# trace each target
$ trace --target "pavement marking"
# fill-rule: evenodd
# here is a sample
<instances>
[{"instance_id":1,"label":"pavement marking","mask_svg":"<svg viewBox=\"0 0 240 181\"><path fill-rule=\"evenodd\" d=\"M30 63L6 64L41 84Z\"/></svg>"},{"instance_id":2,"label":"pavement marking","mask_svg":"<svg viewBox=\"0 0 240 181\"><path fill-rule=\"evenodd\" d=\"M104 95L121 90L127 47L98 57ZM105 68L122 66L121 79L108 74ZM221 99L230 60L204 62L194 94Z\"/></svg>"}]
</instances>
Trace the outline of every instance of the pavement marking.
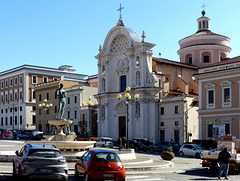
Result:
<instances>
[{"instance_id":1,"label":"pavement marking","mask_svg":"<svg viewBox=\"0 0 240 181\"><path fill-rule=\"evenodd\" d=\"M16 143L20 143L21 144L25 142L23 141L19 141L7 140L1 140L1 142L5 142Z\"/></svg>"},{"instance_id":2,"label":"pavement marking","mask_svg":"<svg viewBox=\"0 0 240 181\"><path fill-rule=\"evenodd\" d=\"M166 180L162 178L152 178L149 176L142 176L138 175L140 176L128 176L126 177L128 181L129 180L134 181L135 180L140 181L138 180L145 181L155 181L153 180L159 181Z\"/></svg>"}]
</instances>

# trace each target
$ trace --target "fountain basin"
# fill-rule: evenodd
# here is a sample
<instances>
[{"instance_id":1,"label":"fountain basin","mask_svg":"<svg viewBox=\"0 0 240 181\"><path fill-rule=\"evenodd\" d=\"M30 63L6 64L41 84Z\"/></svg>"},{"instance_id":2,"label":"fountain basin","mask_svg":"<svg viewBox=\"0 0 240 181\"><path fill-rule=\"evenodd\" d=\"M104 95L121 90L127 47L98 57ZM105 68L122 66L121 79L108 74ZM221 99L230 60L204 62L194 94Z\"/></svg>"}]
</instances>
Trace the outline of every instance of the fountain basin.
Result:
<instances>
[{"instance_id":1,"label":"fountain basin","mask_svg":"<svg viewBox=\"0 0 240 181\"><path fill-rule=\"evenodd\" d=\"M87 151L93 148L95 143L97 143L94 141L25 141L25 144L30 144L47 145L55 145L60 151L67 152L76 152Z\"/></svg>"}]
</instances>

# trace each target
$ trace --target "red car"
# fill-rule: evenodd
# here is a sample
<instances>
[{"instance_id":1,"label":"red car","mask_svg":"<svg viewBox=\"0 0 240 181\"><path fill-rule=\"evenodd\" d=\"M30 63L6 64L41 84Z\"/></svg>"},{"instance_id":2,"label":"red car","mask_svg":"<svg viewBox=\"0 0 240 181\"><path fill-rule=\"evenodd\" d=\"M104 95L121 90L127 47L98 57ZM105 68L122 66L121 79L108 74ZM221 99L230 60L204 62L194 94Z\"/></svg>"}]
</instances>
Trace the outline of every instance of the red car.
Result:
<instances>
[{"instance_id":1,"label":"red car","mask_svg":"<svg viewBox=\"0 0 240 181\"><path fill-rule=\"evenodd\" d=\"M78 160L75 165L75 177L79 177L80 175L84 176L84 181L88 181L92 179L101 180L112 180L125 181L126 175L126 173L122 163L120 159L116 153L112 151L106 150L91 150L87 152L81 157L77 157Z\"/></svg>"},{"instance_id":2,"label":"red car","mask_svg":"<svg viewBox=\"0 0 240 181\"><path fill-rule=\"evenodd\" d=\"M2 137L9 137L10 136L12 132L7 130L6 130L2 133Z\"/></svg>"}]
</instances>

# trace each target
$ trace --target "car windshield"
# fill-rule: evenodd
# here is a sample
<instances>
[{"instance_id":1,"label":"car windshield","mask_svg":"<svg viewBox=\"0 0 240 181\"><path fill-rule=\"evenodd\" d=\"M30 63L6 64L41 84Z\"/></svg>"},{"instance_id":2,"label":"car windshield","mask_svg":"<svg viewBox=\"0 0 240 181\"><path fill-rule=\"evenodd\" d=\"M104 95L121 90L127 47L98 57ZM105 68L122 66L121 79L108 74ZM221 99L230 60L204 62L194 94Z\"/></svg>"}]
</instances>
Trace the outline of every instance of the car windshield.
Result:
<instances>
[{"instance_id":1,"label":"car windshield","mask_svg":"<svg viewBox=\"0 0 240 181\"><path fill-rule=\"evenodd\" d=\"M114 153L113 153L101 152L103 153L98 153L94 156L93 161L103 162L107 161L111 162L109 161L114 162L120 162L120 160L118 156Z\"/></svg>"},{"instance_id":2,"label":"car windshield","mask_svg":"<svg viewBox=\"0 0 240 181\"><path fill-rule=\"evenodd\" d=\"M102 139L102 141L112 141L112 139Z\"/></svg>"},{"instance_id":3,"label":"car windshield","mask_svg":"<svg viewBox=\"0 0 240 181\"><path fill-rule=\"evenodd\" d=\"M29 156L43 157L47 158L45 157L60 157L61 155L61 153L59 151L55 150L38 149L37 149L33 149L29 151Z\"/></svg>"},{"instance_id":4,"label":"car windshield","mask_svg":"<svg viewBox=\"0 0 240 181\"><path fill-rule=\"evenodd\" d=\"M196 149L201 150L206 150L206 149L199 145L195 145Z\"/></svg>"}]
</instances>

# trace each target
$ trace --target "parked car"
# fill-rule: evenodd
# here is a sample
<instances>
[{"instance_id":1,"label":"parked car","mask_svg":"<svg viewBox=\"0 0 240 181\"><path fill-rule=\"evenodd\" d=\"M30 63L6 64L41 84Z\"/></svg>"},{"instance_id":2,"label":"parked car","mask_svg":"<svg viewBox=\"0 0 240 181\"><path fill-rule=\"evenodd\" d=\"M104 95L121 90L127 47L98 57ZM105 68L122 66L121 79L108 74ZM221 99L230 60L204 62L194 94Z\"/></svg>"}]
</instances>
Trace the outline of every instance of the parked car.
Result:
<instances>
[{"instance_id":1,"label":"parked car","mask_svg":"<svg viewBox=\"0 0 240 181\"><path fill-rule=\"evenodd\" d=\"M17 134L16 137L18 139L28 139L30 133L28 132L21 132Z\"/></svg>"},{"instance_id":2,"label":"parked car","mask_svg":"<svg viewBox=\"0 0 240 181\"><path fill-rule=\"evenodd\" d=\"M2 133L2 137L9 137L13 136L13 135L12 131L6 130L5 129Z\"/></svg>"},{"instance_id":3,"label":"parked car","mask_svg":"<svg viewBox=\"0 0 240 181\"><path fill-rule=\"evenodd\" d=\"M93 135L87 134L80 134L82 135L78 135L77 138L74 139L77 141L97 141L98 139L98 137L94 137Z\"/></svg>"},{"instance_id":4,"label":"parked car","mask_svg":"<svg viewBox=\"0 0 240 181\"><path fill-rule=\"evenodd\" d=\"M192 140L193 145L194 144L197 144L203 147L208 150L216 149L217 147L217 141L213 140L199 140L196 139Z\"/></svg>"},{"instance_id":5,"label":"parked car","mask_svg":"<svg viewBox=\"0 0 240 181\"><path fill-rule=\"evenodd\" d=\"M108 147L113 148L113 139L108 137L100 137L96 142L96 146L104 147Z\"/></svg>"},{"instance_id":6,"label":"parked car","mask_svg":"<svg viewBox=\"0 0 240 181\"><path fill-rule=\"evenodd\" d=\"M161 141L156 144L150 145L149 147L149 151L152 153L157 152L161 152L166 150L170 147L172 147L173 152L174 154L178 154L179 153L180 145L177 143L170 141Z\"/></svg>"},{"instance_id":7,"label":"parked car","mask_svg":"<svg viewBox=\"0 0 240 181\"><path fill-rule=\"evenodd\" d=\"M148 147L154 143L145 138L135 138L132 140L135 140L139 142L140 142Z\"/></svg>"},{"instance_id":8,"label":"parked car","mask_svg":"<svg viewBox=\"0 0 240 181\"><path fill-rule=\"evenodd\" d=\"M42 135L44 134L37 134L35 135L30 139L34 140L38 140L47 139Z\"/></svg>"},{"instance_id":9,"label":"parked car","mask_svg":"<svg viewBox=\"0 0 240 181\"><path fill-rule=\"evenodd\" d=\"M195 157L200 158L201 154L202 151L206 151L206 149L199 145L195 144L186 144L182 145L179 151L179 155L182 156L191 156Z\"/></svg>"},{"instance_id":10,"label":"parked car","mask_svg":"<svg viewBox=\"0 0 240 181\"><path fill-rule=\"evenodd\" d=\"M80 175L84 176L84 180L96 179L97 180L114 180L125 181L126 175L126 173L123 165L120 159L116 153L112 151L106 150L91 150L87 152L81 157L77 157L77 161L75 165L75 177L79 177Z\"/></svg>"},{"instance_id":11,"label":"parked car","mask_svg":"<svg viewBox=\"0 0 240 181\"><path fill-rule=\"evenodd\" d=\"M142 151L147 152L148 151L148 147L140 142L139 142L135 140L129 140L129 148L133 148L135 151L136 152Z\"/></svg>"},{"instance_id":12,"label":"parked car","mask_svg":"<svg viewBox=\"0 0 240 181\"><path fill-rule=\"evenodd\" d=\"M68 166L66 160L62 155L59 149L56 147L52 145L39 145L27 144L19 151L17 150L15 156L13 160L13 175L15 178L19 176L19 180L24 180L28 178L32 178L32 179L36 178L57 179L61 179L67 181L68 179Z\"/></svg>"}]
</instances>

